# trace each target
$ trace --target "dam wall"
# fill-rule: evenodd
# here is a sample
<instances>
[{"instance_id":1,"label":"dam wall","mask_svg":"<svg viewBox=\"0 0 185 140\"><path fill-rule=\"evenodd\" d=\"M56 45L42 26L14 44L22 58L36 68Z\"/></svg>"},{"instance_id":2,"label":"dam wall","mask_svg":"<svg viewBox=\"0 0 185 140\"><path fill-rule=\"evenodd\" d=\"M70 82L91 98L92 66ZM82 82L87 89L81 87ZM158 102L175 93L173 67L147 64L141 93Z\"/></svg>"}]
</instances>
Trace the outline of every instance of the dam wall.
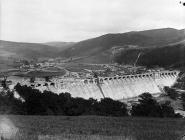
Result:
<instances>
[{"instance_id":1,"label":"dam wall","mask_svg":"<svg viewBox=\"0 0 185 140\"><path fill-rule=\"evenodd\" d=\"M179 73L179 71L157 71L155 72L150 72L141 74L127 75L122 76L106 77L101 77L89 79L59 78L55 78L53 79L49 82L47 82L43 79L37 80L33 83L30 83L30 81L28 78L22 79L16 79L17 81L13 81L15 86L18 80L21 85L23 85L31 86L33 88L38 89L41 91L48 90L58 94L66 92L70 93L72 97L81 97L86 99L91 98L100 99L106 97L112 98L113 99L118 100L136 97L141 94L147 92L152 93L150 94L162 93L164 88L162 87L167 86L171 87L176 81Z\"/></svg>"},{"instance_id":2,"label":"dam wall","mask_svg":"<svg viewBox=\"0 0 185 140\"><path fill-rule=\"evenodd\" d=\"M148 93L154 94L163 92L163 88L164 86L168 86L170 87L175 83L179 73L178 71L163 71L165 72L160 72L148 73L132 75L119 76L111 77L100 77L97 79L84 80L83 83L78 83L76 86L75 84L72 86L67 88L71 94L75 97L81 97L88 98L92 97L98 99L105 97L108 97L117 100L135 97L145 92L150 92Z\"/></svg>"},{"instance_id":3,"label":"dam wall","mask_svg":"<svg viewBox=\"0 0 185 140\"><path fill-rule=\"evenodd\" d=\"M59 93L66 92L70 93L73 97L80 97L88 99L89 98L93 98L98 99L102 98L107 97L117 100L131 98L136 97L141 94L147 92L152 93L150 94L162 93L164 88L162 87L167 86L171 87L176 81L179 73L178 71L164 71L160 72L152 72L140 74L109 77L102 77L90 79L65 79L67 80L61 79L56 79L52 81L54 83L48 83L48 86L43 87L35 87L42 91L47 90L54 91L52 92Z\"/></svg>"}]
</instances>

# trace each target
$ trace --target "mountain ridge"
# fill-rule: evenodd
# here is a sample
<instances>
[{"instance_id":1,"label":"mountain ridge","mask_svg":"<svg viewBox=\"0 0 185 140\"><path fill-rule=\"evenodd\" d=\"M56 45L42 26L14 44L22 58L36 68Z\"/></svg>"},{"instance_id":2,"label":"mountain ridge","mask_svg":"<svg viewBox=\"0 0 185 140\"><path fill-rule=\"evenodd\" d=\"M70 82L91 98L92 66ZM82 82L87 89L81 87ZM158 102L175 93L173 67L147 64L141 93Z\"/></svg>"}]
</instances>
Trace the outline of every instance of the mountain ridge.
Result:
<instances>
[{"instance_id":1,"label":"mountain ridge","mask_svg":"<svg viewBox=\"0 0 185 140\"><path fill-rule=\"evenodd\" d=\"M122 33L111 33L81 41L77 42L63 42L57 41L42 43L32 43L20 42L6 41L0 40L0 58L11 57L16 57L32 59L45 57L50 58L58 57L75 58L82 58L76 62L97 63L110 63L112 56L114 52L120 52L124 51L129 53L136 48L139 51L144 48L148 49L159 48L170 45L170 43L172 47L176 44L183 43L185 40L185 29L180 29L180 30L172 28L161 28L159 29L155 29L140 31L134 31ZM133 57L135 58L137 54L133 53Z\"/></svg>"},{"instance_id":2,"label":"mountain ridge","mask_svg":"<svg viewBox=\"0 0 185 140\"><path fill-rule=\"evenodd\" d=\"M184 29L179 30L171 28L164 28L160 29L157 29L141 31L136 31L123 33L113 34L107 34L97 37L85 40L78 42L71 47L63 51L62 54L63 55L67 57L76 56L91 56L97 53L99 53L107 50L117 46L122 46L124 49L124 46L129 45L134 45L140 47L159 47L167 45L171 43L173 43L181 41L185 38Z\"/></svg>"}]
</instances>

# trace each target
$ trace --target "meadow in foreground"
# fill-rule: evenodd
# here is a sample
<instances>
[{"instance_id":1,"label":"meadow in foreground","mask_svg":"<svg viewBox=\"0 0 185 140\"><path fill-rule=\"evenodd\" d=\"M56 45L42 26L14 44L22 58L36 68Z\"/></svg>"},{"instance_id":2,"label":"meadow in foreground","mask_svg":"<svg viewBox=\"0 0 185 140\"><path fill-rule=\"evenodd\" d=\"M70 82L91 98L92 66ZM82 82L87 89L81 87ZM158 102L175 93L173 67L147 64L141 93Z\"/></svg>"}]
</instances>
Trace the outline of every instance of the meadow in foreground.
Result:
<instances>
[{"instance_id":1,"label":"meadow in foreground","mask_svg":"<svg viewBox=\"0 0 185 140\"><path fill-rule=\"evenodd\" d=\"M89 116L70 117L66 116L38 116L4 115L0 115L0 120L5 118L11 121L18 130L16 134L12 139L22 140L27 139L32 140L30 139L57 140L63 139L70 140L105 140L103 139L109 140L113 139L117 140L178 140L185 132L185 119L177 119L143 118L121 117L111 117Z\"/></svg>"}]
</instances>

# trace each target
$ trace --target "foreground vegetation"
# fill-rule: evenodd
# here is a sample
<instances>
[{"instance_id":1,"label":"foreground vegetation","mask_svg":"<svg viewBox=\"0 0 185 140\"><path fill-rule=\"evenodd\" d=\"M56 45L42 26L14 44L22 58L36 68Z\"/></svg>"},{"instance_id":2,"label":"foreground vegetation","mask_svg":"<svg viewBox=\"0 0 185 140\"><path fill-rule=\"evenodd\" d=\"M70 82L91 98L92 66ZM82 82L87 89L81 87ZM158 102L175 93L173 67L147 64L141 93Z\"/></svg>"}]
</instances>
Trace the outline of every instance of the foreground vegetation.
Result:
<instances>
[{"instance_id":1,"label":"foreground vegetation","mask_svg":"<svg viewBox=\"0 0 185 140\"><path fill-rule=\"evenodd\" d=\"M25 139L37 139L38 136L44 139L53 139L51 140L59 139L63 139L65 138L71 140L99 140L103 139L113 140L111 139L120 140L178 140L185 132L185 119L170 119L148 118L143 118L121 117L112 117L90 116L80 116L76 117L70 116L28 116L10 115L6 116L0 115L0 119L5 118L9 119L15 126L18 130L16 136L13 138L18 140Z\"/></svg>"},{"instance_id":2,"label":"foreground vegetation","mask_svg":"<svg viewBox=\"0 0 185 140\"><path fill-rule=\"evenodd\" d=\"M44 93L26 86L22 86L18 84L15 88L21 97L20 99L14 98L13 92L8 91L0 93L0 114L5 114L0 116L0 139L3 140L7 139L18 140L57 140L61 139L74 140L147 140L179 140L185 133L185 119L179 118L181 116L174 113L174 109L170 105L168 101L162 104L157 102L150 93L145 93L139 96L138 103L132 104L132 109L128 111L127 105L118 101L113 100L109 98L102 99L99 101L92 99L73 98L69 93L62 93L58 95L51 92L45 91ZM169 97L174 100L181 98L185 110L185 94L179 95L172 89L166 87L165 89ZM5 128L5 133L1 130ZM18 115L9 115L11 114L20 114ZM131 116L128 116L129 112Z\"/></svg>"},{"instance_id":3,"label":"foreground vegetation","mask_svg":"<svg viewBox=\"0 0 185 140\"><path fill-rule=\"evenodd\" d=\"M0 95L0 114L8 114L31 115L61 115L72 116L87 115L110 116L128 116L128 114L133 116L156 117L182 117L179 115L175 114L174 109L171 107L169 101L161 104L156 101L150 93L144 93L141 95L139 97L138 103L132 104L132 108L130 110L125 103L108 98L104 98L99 101L92 98L88 99L70 97L72 96L68 93L62 93L58 95L49 91L45 91L42 93L38 90L26 86L22 86L18 84L14 87L20 97L20 99L15 98L13 92L8 91Z\"/></svg>"}]
</instances>

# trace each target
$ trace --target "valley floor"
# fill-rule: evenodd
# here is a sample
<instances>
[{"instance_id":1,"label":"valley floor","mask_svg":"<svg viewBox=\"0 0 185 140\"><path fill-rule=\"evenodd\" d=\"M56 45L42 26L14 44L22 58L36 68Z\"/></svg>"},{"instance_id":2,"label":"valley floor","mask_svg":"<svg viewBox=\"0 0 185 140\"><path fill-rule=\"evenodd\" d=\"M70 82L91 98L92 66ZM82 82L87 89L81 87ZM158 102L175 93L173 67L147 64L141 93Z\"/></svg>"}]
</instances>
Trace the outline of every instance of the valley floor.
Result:
<instances>
[{"instance_id":1,"label":"valley floor","mask_svg":"<svg viewBox=\"0 0 185 140\"><path fill-rule=\"evenodd\" d=\"M81 116L77 117L61 116L31 116L9 115L0 115L0 134L4 133L3 135L10 138L20 140L32 139L49 140L58 140L62 139L71 140L113 140L111 139L118 140L173 140L177 140L185 134L185 119L175 119L167 118L169 119L164 118L160 119L161 118L143 118L121 117L111 117L89 116Z\"/></svg>"}]
</instances>

